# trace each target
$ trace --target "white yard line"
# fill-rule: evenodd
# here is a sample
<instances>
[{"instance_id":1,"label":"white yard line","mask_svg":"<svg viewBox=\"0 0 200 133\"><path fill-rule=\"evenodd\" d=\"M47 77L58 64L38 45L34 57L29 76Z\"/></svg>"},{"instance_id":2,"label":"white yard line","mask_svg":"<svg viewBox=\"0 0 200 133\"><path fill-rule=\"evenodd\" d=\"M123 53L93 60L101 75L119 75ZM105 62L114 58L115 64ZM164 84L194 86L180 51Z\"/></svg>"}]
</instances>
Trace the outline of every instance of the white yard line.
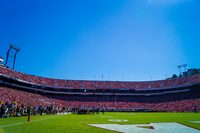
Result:
<instances>
[{"instance_id":1,"label":"white yard line","mask_svg":"<svg viewBox=\"0 0 200 133\"><path fill-rule=\"evenodd\" d=\"M22 121L24 122L19 122L11 124L0 125L0 128L10 127L13 126L22 125L28 123L27 121ZM31 120L30 123L35 122L37 122L45 120L52 118L54 117L47 117L49 118L45 118L36 120Z\"/></svg>"},{"instance_id":2,"label":"white yard line","mask_svg":"<svg viewBox=\"0 0 200 133\"><path fill-rule=\"evenodd\" d=\"M8 124L4 125L0 125L0 128L3 128L12 126L21 125L26 123L28 122L18 122L20 123Z\"/></svg>"},{"instance_id":3,"label":"white yard line","mask_svg":"<svg viewBox=\"0 0 200 133\"><path fill-rule=\"evenodd\" d=\"M24 122L19 122L11 124L0 125L0 128L3 128L8 127L21 125L29 123L26 121L22 121ZM55 115L57 116L52 116L41 119L35 120L31 120L30 123L35 122L37 122L49 119L53 118L57 118L62 115Z\"/></svg>"}]
</instances>

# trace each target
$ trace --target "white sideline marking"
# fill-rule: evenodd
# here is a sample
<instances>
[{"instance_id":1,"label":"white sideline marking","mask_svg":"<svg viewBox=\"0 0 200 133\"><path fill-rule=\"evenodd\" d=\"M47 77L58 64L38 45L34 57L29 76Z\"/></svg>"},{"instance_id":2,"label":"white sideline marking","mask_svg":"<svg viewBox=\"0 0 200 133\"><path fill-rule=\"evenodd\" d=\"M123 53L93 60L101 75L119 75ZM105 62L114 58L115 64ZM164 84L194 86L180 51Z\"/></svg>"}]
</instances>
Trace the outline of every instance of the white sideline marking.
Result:
<instances>
[{"instance_id":1,"label":"white sideline marking","mask_svg":"<svg viewBox=\"0 0 200 133\"><path fill-rule=\"evenodd\" d=\"M14 126L26 124L29 122L25 121L24 122L20 122L11 124L0 125L0 128L2 128ZM35 122L37 122L49 119L53 118L57 118L62 115L58 115L56 116L51 116L46 118L35 120L31 120L30 123ZM69 112L68 114L70 114ZM66 113L65 115L67 115Z\"/></svg>"}]
</instances>

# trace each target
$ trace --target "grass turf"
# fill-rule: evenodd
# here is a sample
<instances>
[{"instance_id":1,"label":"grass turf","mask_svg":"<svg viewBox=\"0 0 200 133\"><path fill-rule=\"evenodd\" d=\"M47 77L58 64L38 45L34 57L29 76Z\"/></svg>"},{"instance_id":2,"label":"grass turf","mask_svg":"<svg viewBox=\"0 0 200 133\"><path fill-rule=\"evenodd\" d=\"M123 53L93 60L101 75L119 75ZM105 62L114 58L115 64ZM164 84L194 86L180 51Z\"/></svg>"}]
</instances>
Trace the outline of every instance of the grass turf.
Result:
<instances>
[{"instance_id":1,"label":"grass turf","mask_svg":"<svg viewBox=\"0 0 200 133\"><path fill-rule=\"evenodd\" d=\"M65 115L52 115L36 116L32 116L31 118L32 120L29 124L27 121L27 117L12 118L8 118L0 119L0 133L78 133L76 132L81 133L81 132L86 133L98 133L103 132L108 133L112 133L112 131L110 131L102 129L89 126L87 125L90 124L142 124L160 122L176 122L198 129L200 129L200 123L192 123L189 121L200 121L200 113L194 114L196 113L106 113L103 115L104 114L94 115L77 115L73 114ZM110 119L116 119L129 120L126 122L112 122L108 120Z\"/></svg>"}]
</instances>

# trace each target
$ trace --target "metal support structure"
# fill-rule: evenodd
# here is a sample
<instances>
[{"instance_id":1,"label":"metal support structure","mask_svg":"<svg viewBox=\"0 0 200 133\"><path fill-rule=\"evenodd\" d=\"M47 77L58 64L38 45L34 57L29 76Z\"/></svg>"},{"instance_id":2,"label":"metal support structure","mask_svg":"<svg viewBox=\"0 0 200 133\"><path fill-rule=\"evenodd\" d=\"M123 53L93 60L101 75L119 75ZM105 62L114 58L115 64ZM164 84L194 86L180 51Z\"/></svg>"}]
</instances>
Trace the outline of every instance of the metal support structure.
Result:
<instances>
[{"instance_id":1,"label":"metal support structure","mask_svg":"<svg viewBox=\"0 0 200 133\"><path fill-rule=\"evenodd\" d=\"M10 46L7 52L6 60L5 65L6 67L14 69L15 67L17 53L21 50L20 49L13 45L10 45Z\"/></svg>"},{"instance_id":2,"label":"metal support structure","mask_svg":"<svg viewBox=\"0 0 200 133\"><path fill-rule=\"evenodd\" d=\"M187 64L184 64L182 65L184 69L184 72L188 71L187 70Z\"/></svg>"},{"instance_id":3,"label":"metal support structure","mask_svg":"<svg viewBox=\"0 0 200 133\"><path fill-rule=\"evenodd\" d=\"M182 65L178 65L177 67L179 70L180 76L181 74L181 69Z\"/></svg>"}]
</instances>

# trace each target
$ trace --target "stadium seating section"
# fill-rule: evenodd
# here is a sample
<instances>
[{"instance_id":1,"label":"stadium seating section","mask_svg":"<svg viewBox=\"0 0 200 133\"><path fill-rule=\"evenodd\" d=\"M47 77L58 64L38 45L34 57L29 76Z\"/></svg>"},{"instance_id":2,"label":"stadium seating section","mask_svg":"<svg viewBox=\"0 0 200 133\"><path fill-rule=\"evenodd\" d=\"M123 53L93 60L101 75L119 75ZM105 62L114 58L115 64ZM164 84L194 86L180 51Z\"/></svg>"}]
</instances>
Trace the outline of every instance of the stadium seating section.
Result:
<instances>
[{"instance_id":1,"label":"stadium seating section","mask_svg":"<svg viewBox=\"0 0 200 133\"><path fill-rule=\"evenodd\" d=\"M71 94L67 95L57 94L48 94L31 91L24 90L19 88L10 87L9 85L5 85L1 82L0 93L0 102L10 102L10 103L14 101L20 104L27 106L30 104L33 106L38 106L40 105L45 106L49 106L51 105L61 107L73 108L86 107L84 108L95 107L104 108L108 111L138 111L142 110L149 111L175 111L179 112L192 111L196 110L200 111L200 106L198 106L200 103L200 91L198 87L191 91L186 91L174 93L168 93L164 95L157 95L153 96L149 95L141 96L130 96L122 95L124 96L116 95L87 95L83 94L75 95ZM29 83L41 86L51 87L65 89L93 89L91 90L105 89L109 90L118 89L146 90L146 94L151 93L147 90L155 89L159 89L163 90L171 88L172 90L178 88L192 88L193 85L198 85L200 82L200 75L196 75L187 77L168 80L151 81L141 82L131 82L109 81L95 81L73 80L63 80L47 78L30 75L15 71L4 67L0 67L0 75L11 79L15 79Z\"/></svg>"}]
</instances>

